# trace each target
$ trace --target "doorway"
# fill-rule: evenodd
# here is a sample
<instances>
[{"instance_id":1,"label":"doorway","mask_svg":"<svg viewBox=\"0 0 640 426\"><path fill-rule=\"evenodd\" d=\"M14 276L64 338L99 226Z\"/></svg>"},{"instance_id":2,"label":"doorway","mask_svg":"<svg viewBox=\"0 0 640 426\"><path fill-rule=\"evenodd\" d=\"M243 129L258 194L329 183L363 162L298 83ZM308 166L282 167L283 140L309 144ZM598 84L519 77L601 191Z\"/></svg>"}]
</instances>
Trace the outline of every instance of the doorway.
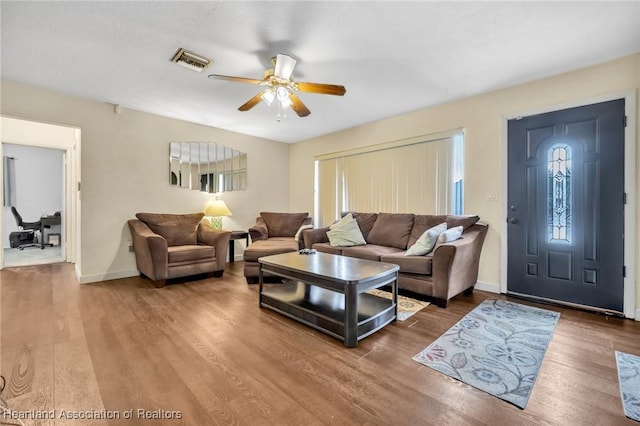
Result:
<instances>
[{"instance_id":1,"label":"doorway","mask_svg":"<svg viewBox=\"0 0 640 426\"><path fill-rule=\"evenodd\" d=\"M61 256L68 262L75 264L76 273L79 274L81 261L79 248L81 239L79 222L80 214L80 129L72 127L37 122L8 117L0 116L0 124L2 129L0 151L4 151L4 145L9 144L25 147L45 148L62 152L63 197L60 220L60 234L59 241L64 243L61 247ZM14 221L9 207L0 209L0 224L2 228L0 235L4 235L7 221ZM36 218L24 216L24 221L35 221L45 212L54 216L48 223L56 223L55 213L58 209L48 207L43 211L41 206L39 213L36 209ZM0 165L1 169L0 178L4 189L4 160ZM0 266L5 267L4 250L0 250ZM49 242L56 243L57 235ZM0 152L3 157L5 152Z\"/></svg>"},{"instance_id":2,"label":"doorway","mask_svg":"<svg viewBox=\"0 0 640 426\"><path fill-rule=\"evenodd\" d=\"M4 220L2 231L2 237L4 256L4 266L20 266L64 262L64 235L61 218L65 216L64 207L64 170L65 154L63 150L10 144L2 144L4 174L3 197Z\"/></svg>"},{"instance_id":3,"label":"doorway","mask_svg":"<svg viewBox=\"0 0 640 426\"><path fill-rule=\"evenodd\" d=\"M625 243L625 99L615 100L515 119L508 122L508 134L507 293L561 302L620 314L624 311Z\"/></svg>"}]
</instances>

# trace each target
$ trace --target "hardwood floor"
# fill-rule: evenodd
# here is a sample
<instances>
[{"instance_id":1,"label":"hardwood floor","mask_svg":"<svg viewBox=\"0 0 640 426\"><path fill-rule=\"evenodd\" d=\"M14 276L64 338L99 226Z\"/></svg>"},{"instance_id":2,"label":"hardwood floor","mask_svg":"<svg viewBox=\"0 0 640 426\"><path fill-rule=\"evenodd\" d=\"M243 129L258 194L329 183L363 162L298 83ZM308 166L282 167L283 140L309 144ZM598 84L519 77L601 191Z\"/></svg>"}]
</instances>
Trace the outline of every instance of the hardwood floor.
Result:
<instances>
[{"instance_id":1,"label":"hardwood floor","mask_svg":"<svg viewBox=\"0 0 640 426\"><path fill-rule=\"evenodd\" d=\"M618 386L614 350L640 354L640 323L580 311L516 301L562 312L528 405L523 410L414 362L411 358L486 298L505 297L478 291L452 299L447 310L430 305L406 321L394 323L360 342L357 348L347 349L340 341L257 305L257 285L247 285L242 275L243 262L229 264L223 277L188 280L157 289L148 280L137 277L84 285L77 284L71 264L59 264L11 268L0 271L0 372L8 380L3 396L14 411L55 412L55 419L23 420L23 424L122 425L130 424L205 425L324 425L328 424L469 425L615 425L636 423L624 417ZM121 416L119 420L61 418L65 415ZM161 420L139 418L139 408L148 416L165 417ZM0 416L0 423L17 421ZM132 419L124 418L132 410Z\"/></svg>"}]
</instances>

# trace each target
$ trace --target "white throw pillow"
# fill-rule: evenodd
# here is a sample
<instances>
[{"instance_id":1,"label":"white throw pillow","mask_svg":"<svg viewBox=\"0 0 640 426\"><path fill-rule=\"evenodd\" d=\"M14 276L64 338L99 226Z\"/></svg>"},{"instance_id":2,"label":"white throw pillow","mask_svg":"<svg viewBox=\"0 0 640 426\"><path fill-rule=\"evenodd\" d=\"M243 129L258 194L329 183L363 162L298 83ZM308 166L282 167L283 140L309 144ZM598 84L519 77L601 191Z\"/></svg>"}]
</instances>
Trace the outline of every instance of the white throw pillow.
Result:
<instances>
[{"instance_id":1,"label":"white throw pillow","mask_svg":"<svg viewBox=\"0 0 640 426\"><path fill-rule=\"evenodd\" d=\"M350 222L354 220L354 219L351 213L348 213L341 219L337 222L328 227L332 230L338 228L339 228Z\"/></svg>"},{"instance_id":2,"label":"white throw pillow","mask_svg":"<svg viewBox=\"0 0 640 426\"><path fill-rule=\"evenodd\" d=\"M352 220L346 222L342 225L329 230L327 233L331 246L346 247L367 244L356 221L352 219Z\"/></svg>"},{"instance_id":3,"label":"white throw pillow","mask_svg":"<svg viewBox=\"0 0 640 426\"><path fill-rule=\"evenodd\" d=\"M439 236L436 243L434 250L440 245L446 243L456 240L460 238L463 232L463 226L459 226L448 229Z\"/></svg>"},{"instance_id":4,"label":"white throw pillow","mask_svg":"<svg viewBox=\"0 0 640 426\"><path fill-rule=\"evenodd\" d=\"M405 256L422 256L427 254L432 251L436 243L438 238L441 234L447 230L447 226L446 222L435 226L426 230L412 246L405 252Z\"/></svg>"},{"instance_id":5,"label":"white throw pillow","mask_svg":"<svg viewBox=\"0 0 640 426\"><path fill-rule=\"evenodd\" d=\"M302 225L295 234L294 238L296 241L299 240L300 237L303 231L307 229L312 229L313 227L313 225L309 224L305 225Z\"/></svg>"}]
</instances>

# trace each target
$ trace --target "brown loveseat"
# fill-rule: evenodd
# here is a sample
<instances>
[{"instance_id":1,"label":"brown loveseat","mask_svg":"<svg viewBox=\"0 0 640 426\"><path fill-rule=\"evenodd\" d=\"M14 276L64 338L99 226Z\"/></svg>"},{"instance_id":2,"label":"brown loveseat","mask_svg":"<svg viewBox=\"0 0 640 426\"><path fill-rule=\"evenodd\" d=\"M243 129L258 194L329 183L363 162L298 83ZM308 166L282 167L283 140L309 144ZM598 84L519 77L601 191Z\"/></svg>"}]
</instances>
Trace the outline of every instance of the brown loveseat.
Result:
<instances>
[{"instance_id":1,"label":"brown loveseat","mask_svg":"<svg viewBox=\"0 0 640 426\"><path fill-rule=\"evenodd\" d=\"M397 288L428 296L440 307L446 307L449 299L463 292L471 292L477 280L481 249L489 226L478 222L478 216L428 215L421 215L393 213L363 213L351 212L359 227L367 244L348 247L340 247L332 246L327 235L328 227L303 231L305 246L322 252L396 264L400 267ZM404 256L406 250L414 244L425 231L445 221L448 228L463 226L462 236L457 240L439 245L429 254L422 256Z\"/></svg>"},{"instance_id":2,"label":"brown loveseat","mask_svg":"<svg viewBox=\"0 0 640 426\"><path fill-rule=\"evenodd\" d=\"M261 212L254 225L248 230L250 234L252 243L244 250L244 274L248 283L253 284L258 283L259 273L259 264L258 259L263 256L278 254L297 251L304 248L304 244L301 229L311 228L312 218L306 213L295 213Z\"/></svg>"},{"instance_id":3,"label":"brown loveseat","mask_svg":"<svg viewBox=\"0 0 640 426\"><path fill-rule=\"evenodd\" d=\"M137 213L136 218L128 221L129 228L132 235L137 267L142 274L153 280L156 287L163 287L167 279L213 272L216 277L222 276L226 263L226 258L231 231L217 230L213 229L208 221L203 219L204 213L184 214Z\"/></svg>"}]
</instances>

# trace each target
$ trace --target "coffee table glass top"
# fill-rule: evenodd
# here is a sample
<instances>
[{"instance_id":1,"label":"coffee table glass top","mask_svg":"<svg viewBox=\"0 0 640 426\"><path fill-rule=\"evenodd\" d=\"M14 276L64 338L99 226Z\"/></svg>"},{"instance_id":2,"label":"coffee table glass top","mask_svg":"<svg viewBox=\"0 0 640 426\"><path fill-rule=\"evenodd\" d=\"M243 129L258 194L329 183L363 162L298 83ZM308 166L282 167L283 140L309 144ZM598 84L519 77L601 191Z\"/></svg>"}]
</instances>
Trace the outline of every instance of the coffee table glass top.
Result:
<instances>
[{"instance_id":1,"label":"coffee table glass top","mask_svg":"<svg viewBox=\"0 0 640 426\"><path fill-rule=\"evenodd\" d=\"M354 258L343 256L317 252L313 254L300 254L297 252L286 253L261 257L257 260L263 264L295 270L320 277L342 281L348 283L352 282L357 283L361 281L383 276L399 269L398 265Z\"/></svg>"}]
</instances>

